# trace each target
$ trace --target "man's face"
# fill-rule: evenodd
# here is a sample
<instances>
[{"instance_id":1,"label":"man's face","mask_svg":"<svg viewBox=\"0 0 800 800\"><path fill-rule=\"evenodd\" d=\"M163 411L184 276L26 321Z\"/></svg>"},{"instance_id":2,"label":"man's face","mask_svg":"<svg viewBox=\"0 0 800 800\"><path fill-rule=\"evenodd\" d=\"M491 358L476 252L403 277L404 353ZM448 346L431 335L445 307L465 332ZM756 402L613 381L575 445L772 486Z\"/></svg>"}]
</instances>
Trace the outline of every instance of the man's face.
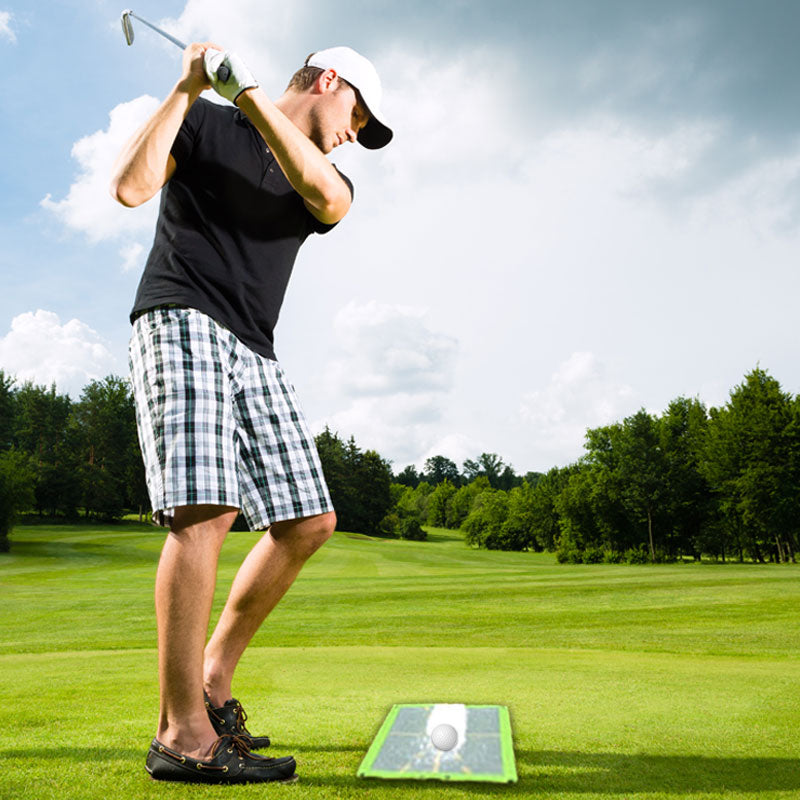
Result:
<instances>
[{"instance_id":1,"label":"man's face","mask_svg":"<svg viewBox=\"0 0 800 800\"><path fill-rule=\"evenodd\" d=\"M309 115L310 123L309 138L326 154L331 152L334 148L349 141L355 143L358 132L368 123L369 115L358 94L353 87L340 79L336 78L325 91L318 95Z\"/></svg>"}]
</instances>

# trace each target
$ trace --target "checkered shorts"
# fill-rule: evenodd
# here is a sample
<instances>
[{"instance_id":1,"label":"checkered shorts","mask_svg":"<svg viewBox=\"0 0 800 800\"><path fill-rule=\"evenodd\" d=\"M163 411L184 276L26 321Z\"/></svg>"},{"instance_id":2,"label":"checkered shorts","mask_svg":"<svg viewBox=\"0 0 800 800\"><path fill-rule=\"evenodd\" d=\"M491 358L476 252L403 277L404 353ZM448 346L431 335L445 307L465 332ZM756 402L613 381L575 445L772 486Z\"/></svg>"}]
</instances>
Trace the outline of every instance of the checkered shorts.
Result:
<instances>
[{"instance_id":1,"label":"checkered shorts","mask_svg":"<svg viewBox=\"0 0 800 800\"><path fill-rule=\"evenodd\" d=\"M317 452L293 389L277 363L253 352L228 330L194 308L154 308L135 319L129 350L139 436L154 517L159 524L168 525L176 507L203 503L241 508L251 530L262 529L277 521L315 515L333 510Z\"/></svg>"}]
</instances>

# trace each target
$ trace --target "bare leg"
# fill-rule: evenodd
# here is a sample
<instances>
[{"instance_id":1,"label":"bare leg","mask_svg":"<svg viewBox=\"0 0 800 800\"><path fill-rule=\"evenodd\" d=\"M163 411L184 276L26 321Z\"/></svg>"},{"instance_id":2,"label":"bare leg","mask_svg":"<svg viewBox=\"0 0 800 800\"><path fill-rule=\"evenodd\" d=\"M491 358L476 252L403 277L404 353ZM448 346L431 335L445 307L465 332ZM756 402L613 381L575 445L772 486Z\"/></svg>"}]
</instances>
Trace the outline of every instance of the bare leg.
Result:
<instances>
[{"instance_id":1,"label":"bare leg","mask_svg":"<svg viewBox=\"0 0 800 800\"><path fill-rule=\"evenodd\" d=\"M219 706L232 697L231 685L234 671L244 650L264 620L290 587L307 560L332 535L336 521L335 513L328 513L274 524L257 543L243 562L234 580L228 599L212 636L205 649L204 687L214 705Z\"/></svg>"},{"instance_id":2,"label":"bare leg","mask_svg":"<svg viewBox=\"0 0 800 800\"><path fill-rule=\"evenodd\" d=\"M163 744L183 754L198 758L205 758L217 737L208 718L202 694L203 682L203 648L206 639L215 585L219 551L238 510L223 506L186 506L176 509L172 528L164 544L156 577L155 596L158 636L160 699L160 714L156 738Z\"/></svg>"}]
</instances>

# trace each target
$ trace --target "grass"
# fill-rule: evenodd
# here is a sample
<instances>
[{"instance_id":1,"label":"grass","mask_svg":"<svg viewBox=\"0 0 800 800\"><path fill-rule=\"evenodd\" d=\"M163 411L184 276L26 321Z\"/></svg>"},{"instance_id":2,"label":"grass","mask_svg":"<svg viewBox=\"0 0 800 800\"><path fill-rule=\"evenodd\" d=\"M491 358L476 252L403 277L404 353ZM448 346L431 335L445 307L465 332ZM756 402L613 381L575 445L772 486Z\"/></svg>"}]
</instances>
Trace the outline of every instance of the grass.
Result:
<instances>
[{"instance_id":1,"label":"grass","mask_svg":"<svg viewBox=\"0 0 800 800\"><path fill-rule=\"evenodd\" d=\"M0 798L199 798L279 796L289 798L447 798L508 796L540 798L647 798L800 798L800 573L795 566L684 564L651 566L597 565L558 566L552 555L474 551L455 532L431 529L429 542L384 541L338 532L312 560L246 652L234 688L250 713L251 730L272 735L275 754L295 753L302 781L293 786L197 787L153 783L143 770L143 755L154 732L157 697L153 580L163 535L149 526L130 522L117 526L25 525L14 530L11 553L0 556L0 702L7 720L0 730ZM392 703L434 702L499 703L511 709L519 783L514 786L368 781L353 776ZM258 534L232 533L223 549L214 615L219 613L234 570Z\"/></svg>"}]
</instances>

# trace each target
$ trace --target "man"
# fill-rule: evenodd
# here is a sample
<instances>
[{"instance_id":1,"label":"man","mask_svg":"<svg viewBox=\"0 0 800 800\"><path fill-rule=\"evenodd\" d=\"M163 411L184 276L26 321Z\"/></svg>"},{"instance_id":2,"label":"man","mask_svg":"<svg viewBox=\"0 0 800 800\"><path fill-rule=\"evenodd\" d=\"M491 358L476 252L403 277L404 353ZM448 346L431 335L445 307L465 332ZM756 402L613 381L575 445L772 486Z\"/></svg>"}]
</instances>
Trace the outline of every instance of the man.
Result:
<instances>
[{"instance_id":1,"label":"man","mask_svg":"<svg viewBox=\"0 0 800 800\"><path fill-rule=\"evenodd\" d=\"M373 65L350 48L333 48L312 54L281 97L272 103L240 59L207 42L186 47L181 78L155 113L127 143L114 166L111 194L126 207L141 205L163 188L156 234L132 310L131 367L139 433L155 520L170 527L158 567L155 591L159 657L160 717L145 765L154 779L220 783L296 779L294 757L264 758L252 750L270 745L267 737L252 737L244 725L245 713L230 691L234 670L252 636L295 579L304 563L332 534L336 519L313 442L292 389L274 357L273 331L298 248L310 233L326 233L347 214L352 200L352 183L325 158L339 144L358 141L371 150L385 146L393 135L380 113L381 86ZM268 529L239 568L217 627L206 644L219 550L240 509L252 530ZM211 86L235 106L223 106L198 97ZM223 82L219 66L231 73Z\"/></svg>"}]
</instances>

